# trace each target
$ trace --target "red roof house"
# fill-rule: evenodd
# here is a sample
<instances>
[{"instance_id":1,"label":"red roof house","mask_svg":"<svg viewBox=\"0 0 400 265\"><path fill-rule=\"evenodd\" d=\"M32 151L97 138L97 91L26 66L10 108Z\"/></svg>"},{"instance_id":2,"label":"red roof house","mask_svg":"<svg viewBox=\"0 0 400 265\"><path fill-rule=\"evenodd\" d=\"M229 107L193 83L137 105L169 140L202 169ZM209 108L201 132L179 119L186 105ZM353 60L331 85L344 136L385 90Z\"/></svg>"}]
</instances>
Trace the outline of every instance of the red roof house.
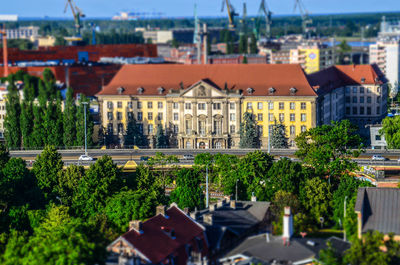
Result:
<instances>
[{"instance_id":1,"label":"red roof house","mask_svg":"<svg viewBox=\"0 0 400 265\"><path fill-rule=\"evenodd\" d=\"M119 237L107 247L107 250L120 256L120 264L122 259L129 263L132 260L141 264L186 264L190 261L195 263L200 262L208 257L208 245L204 227L191 218L174 204L170 208L166 210L164 206L157 207L157 215L144 222L136 221L130 222L129 231Z\"/></svg>"}]
</instances>

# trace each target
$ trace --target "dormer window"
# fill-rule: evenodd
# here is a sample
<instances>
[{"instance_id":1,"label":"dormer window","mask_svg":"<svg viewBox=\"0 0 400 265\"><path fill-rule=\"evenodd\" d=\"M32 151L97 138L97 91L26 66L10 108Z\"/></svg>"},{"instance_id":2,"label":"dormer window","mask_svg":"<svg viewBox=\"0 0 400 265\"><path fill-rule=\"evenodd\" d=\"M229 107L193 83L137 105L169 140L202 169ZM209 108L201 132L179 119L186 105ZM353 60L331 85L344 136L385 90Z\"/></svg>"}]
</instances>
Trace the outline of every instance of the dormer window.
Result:
<instances>
[{"instance_id":1,"label":"dormer window","mask_svg":"<svg viewBox=\"0 0 400 265\"><path fill-rule=\"evenodd\" d=\"M117 90L118 94L122 94L123 93L125 89L122 87L118 87Z\"/></svg>"},{"instance_id":2,"label":"dormer window","mask_svg":"<svg viewBox=\"0 0 400 265\"><path fill-rule=\"evenodd\" d=\"M275 88L271 87L269 89L269 93L272 94L274 94L276 90Z\"/></svg>"},{"instance_id":3,"label":"dormer window","mask_svg":"<svg viewBox=\"0 0 400 265\"><path fill-rule=\"evenodd\" d=\"M376 83L379 82L379 77L376 77L375 80Z\"/></svg>"},{"instance_id":4,"label":"dormer window","mask_svg":"<svg viewBox=\"0 0 400 265\"><path fill-rule=\"evenodd\" d=\"M160 87L157 89L159 94L164 94L162 93L166 90L162 87Z\"/></svg>"},{"instance_id":5,"label":"dormer window","mask_svg":"<svg viewBox=\"0 0 400 265\"><path fill-rule=\"evenodd\" d=\"M249 94L253 94L254 90L254 89L249 87L248 89L247 87L247 93Z\"/></svg>"},{"instance_id":6,"label":"dormer window","mask_svg":"<svg viewBox=\"0 0 400 265\"><path fill-rule=\"evenodd\" d=\"M363 76L361 79L361 83L365 83L366 80Z\"/></svg>"},{"instance_id":7,"label":"dormer window","mask_svg":"<svg viewBox=\"0 0 400 265\"><path fill-rule=\"evenodd\" d=\"M290 93L293 94L291 95L296 94L297 90L295 87L291 87L293 88L290 88Z\"/></svg>"},{"instance_id":8,"label":"dormer window","mask_svg":"<svg viewBox=\"0 0 400 265\"><path fill-rule=\"evenodd\" d=\"M137 90L139 94L143 94L144 90L144 88L143 87L139 87Z\"/></svg>"}]
</instances>

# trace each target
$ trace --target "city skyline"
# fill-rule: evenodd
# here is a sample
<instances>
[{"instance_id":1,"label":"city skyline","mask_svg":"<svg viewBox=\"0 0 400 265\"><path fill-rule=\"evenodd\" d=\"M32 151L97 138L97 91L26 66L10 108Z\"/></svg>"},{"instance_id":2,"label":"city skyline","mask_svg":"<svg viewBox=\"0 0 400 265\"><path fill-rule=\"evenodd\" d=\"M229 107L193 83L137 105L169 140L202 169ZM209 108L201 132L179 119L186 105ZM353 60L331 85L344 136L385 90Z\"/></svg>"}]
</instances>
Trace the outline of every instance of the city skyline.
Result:
<instances>
[{"instance_id":1,"label":"city skyline","mask_svg":"<svg viewBox=\"0 0 400 265\"><path fill-rule=\"evenodd\" d=\"M197 2L199 16L225 16L226 13L221 12L221 2L213 0L175 0L170 2L166 1L156 0L147 1L143 0L124 1L120 0L111 1L97 0L76 0L75 3L88 17L111 17L117 14L121 11L156 12L161 12L168 17L189 17L193 15L194 9L194 3ZM392 12L396 10L400 10L400 5L397 1L391 0L384 0L379 2L379 10L375 9L379 1L374 0L369 0L363 1L357 0L349 2L349 1L340 0L333 2L329 2L314 0L304 0L303 2L310 14L325 14L369 12ZM71 14L69 10L64 14L64 7L65 1L41 0L32 2L25 0L16 0L3 4L1 14L16 14L22 17L42 17L46 16L51 17L70 18ZM296 15L300 12L293 10L294 4L294 0L283 0L279 1L266 1L274 15ZM243 2L247 2L247 11L249 15L257 15L260 1L248 0L249 1L237 0L230 0L238 13L242 14ZM21 6L26 7L21 10Z\"/></svg>"}]
</instances>

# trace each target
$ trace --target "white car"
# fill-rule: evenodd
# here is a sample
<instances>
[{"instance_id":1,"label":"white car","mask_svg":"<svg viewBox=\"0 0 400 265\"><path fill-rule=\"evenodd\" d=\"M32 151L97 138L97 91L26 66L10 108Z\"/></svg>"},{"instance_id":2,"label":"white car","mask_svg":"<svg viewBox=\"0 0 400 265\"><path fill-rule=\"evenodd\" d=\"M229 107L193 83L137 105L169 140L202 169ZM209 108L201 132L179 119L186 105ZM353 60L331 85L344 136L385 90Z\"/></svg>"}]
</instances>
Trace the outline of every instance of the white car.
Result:
<instances>
[{"instance_id":1,"label":"white car","mask_svg":"<svg viewBox=\"0 0 400 265\"><path fill-rule=\"evenodd\" d=\"M193 160L194 158L194 156L190 154L185 154L184 156L183 154L183 159L188 160Z\"/></svg>"},{"instance_id":2,"label":"white car","mask_svg":"<svg viewBox=\"0 0 400 265\"><path fill-rule=\"evenodd\" d=\"M93 158L87 155L81 155L79 158L80 161L93 161Z\"/></svg>"},{"instance_id":3,"label":"white car","mask_svg":"<svg viewBox=\"0 0 400 265\"><path fill-rule=\"evenodd\" d=\"M385 161L388 159L380 155L373 155L372 158L372 160L377 161Z\"/></svg>"}]
</instances>

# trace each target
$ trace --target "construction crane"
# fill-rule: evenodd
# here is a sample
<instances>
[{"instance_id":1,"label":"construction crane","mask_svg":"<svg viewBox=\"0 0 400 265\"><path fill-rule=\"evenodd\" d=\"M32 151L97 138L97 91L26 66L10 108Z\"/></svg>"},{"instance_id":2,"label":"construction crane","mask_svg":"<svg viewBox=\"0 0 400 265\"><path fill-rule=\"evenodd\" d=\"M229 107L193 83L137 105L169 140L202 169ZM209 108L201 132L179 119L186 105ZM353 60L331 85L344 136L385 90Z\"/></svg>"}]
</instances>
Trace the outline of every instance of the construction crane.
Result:
<instances>
[{"instance_id":1,"label":"construction crane","mask_svg":"<svg viewBox=\"0 0 400 265\"><path fill-rule=\"evenodd\" d=\"M243 5L243 16L241 20L240 21L242 25L242 26L240 34L245 35L246 37L248 29L247 26L247 9L246 2L244 2Z\"/></svg>"},{"instance_id":2,"label":"construction crane","mask_svg":"<svg viewBox=\"0 0 400 265\"><path fill-rule=\"evenodd\" d=\"M233 6L230 2L229 0L223 0L222 3L221 13L222 12L224 12L225 5L226 5L228 14L229 22L229 27L231 28L235 28L234 19L235 17L239 15L239 14L235 12L235 10Z\"/></svg>"},{"instance_id":3,"label":"construction crane","mask_svg":"<svg viewBox=\"0 0 400 265\"><path fill-rule=\"evenodd\" d=\"M4 23L2 29L0 29L0 35L2 36L3 50L3 61L4 73L4 77L7 77L9 72L8 69L8 57L7 40L7 34Z\"/></svg>"},{"instance_id":4,"label":"construction crane","mask_svg":"<svg viewBox=\"0 0 400 265\"><path fill-rule=\"evenodd\" d=\"M295 13L296 9L298 9L300 13L302 21L302 27L303 33L306 37L307 36L308 30L308 24L310 24L312 23L312 19L310 19L309 14L307 10L301 0L295 0L294 11Z\"/></svg>"},{"instance_id":5,"label":"construction crane","mask_svg":"<svg viewBox=\"0 0 400 265\"><path fill-rule=\"evenodd\" d=\"M66 13L68 9L69 6L71 10L74 17L76 36L77 37L81 37L81 29L82 27L81 18L85 17L85 15L76 5L73 1L74 0L67 0L66 3L64 11L64 13Z\"/></svg>"},{"instance_id":6,"label":"construction crane","mask_svg":"<svg viewBox=\"0 0 400 265\"><path fill-rule=\"evenodd\" d=\"M273 13L269 10L268 6L265 1L266 0L261 0L261 3L259 9L259 13L264 15L265 16L266 26L266 39L269 40L271 36L271 32L272 16Z\"/></svg>"}]
</instances>

